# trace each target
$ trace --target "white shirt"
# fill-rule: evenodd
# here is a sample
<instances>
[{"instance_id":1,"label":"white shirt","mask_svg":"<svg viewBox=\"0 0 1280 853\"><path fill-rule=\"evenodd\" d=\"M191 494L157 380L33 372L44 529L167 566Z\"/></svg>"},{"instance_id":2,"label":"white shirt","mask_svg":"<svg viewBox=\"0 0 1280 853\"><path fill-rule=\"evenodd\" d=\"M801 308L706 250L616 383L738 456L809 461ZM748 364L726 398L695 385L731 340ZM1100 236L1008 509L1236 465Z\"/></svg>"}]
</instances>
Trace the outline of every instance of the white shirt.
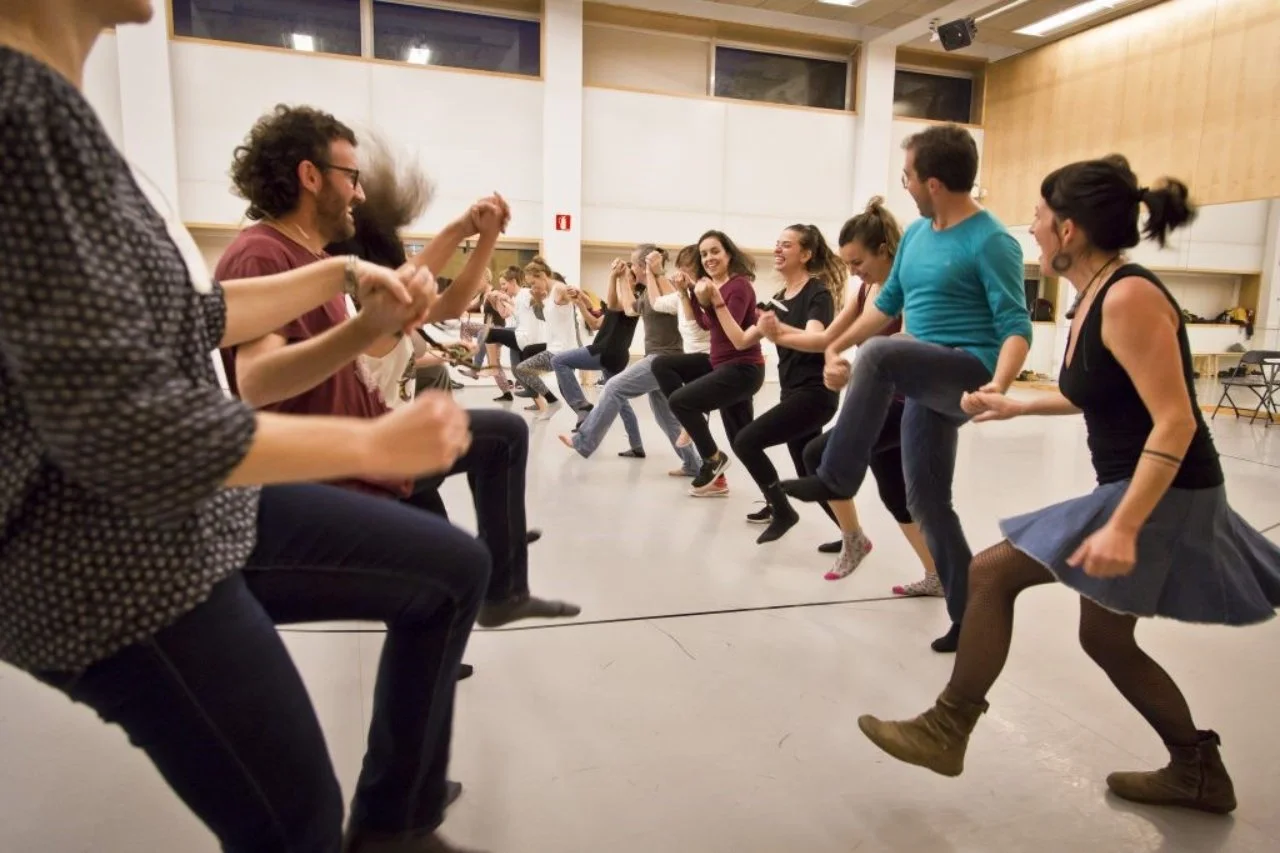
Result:
<instances>
[{"instance_id":1,"label":"white shirt","mask_svg":"<svg viewBox=\"0 0 1280 853\"><path fill-rule=\"evenodd\" d=\"M513 315L516 321L515 333L518 346L523 350L532 345L546 342L546 323L538 317L533 308L531 290L523 287L513 300L514 308Z\"/></svg>"},{"instance_id":2,"label":"white shirt","mask_svg":"<svg viewBox=\"0 0 1280 853\"><path fill-rule=\"evenodd\" d=\"M577 347L576 326L576 311L573 303L569 302L564 305L556 305L553 296L544 301L543 310L546 323L547 352L560 353Z\"/></svg>"},{"instance_id":3,"label":"white shirt","mask_svg":"<svg viewBox=\"0 0 1280 853\"><path fill-rule=\"evenodd\" d=\"M655 311L678 315L678 324L683 343L685 353L710 353L710 332L700 326L688 311L678 291L658 297L650 302Z\"/></svg>"}]
</instances>

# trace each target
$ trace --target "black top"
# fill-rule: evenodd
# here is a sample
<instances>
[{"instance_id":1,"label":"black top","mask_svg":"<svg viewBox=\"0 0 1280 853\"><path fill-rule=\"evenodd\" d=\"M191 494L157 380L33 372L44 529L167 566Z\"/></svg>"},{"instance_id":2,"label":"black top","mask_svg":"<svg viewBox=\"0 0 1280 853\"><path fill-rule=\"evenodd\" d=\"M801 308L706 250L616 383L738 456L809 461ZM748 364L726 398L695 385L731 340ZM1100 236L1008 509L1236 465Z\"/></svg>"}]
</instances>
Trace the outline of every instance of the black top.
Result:
<instances>
[{"instance_id":1,"label":"black top","mask_svg":"<svg viewBox=\"0 0 1280 853\"><path fill-rule=\"evenodd\" d=\"M588 347L589 352L599 356L602 368L614 374L618 373L625 369L629 361L629 351L639 319L638 315L628 315L624 312L608 310L605 314L601 327L592 343Z\"/></svg>"},{"instance_id":2,"label":"black top","mask_svg":"<svg viewBox=\"0 0 1280 853\"><path fill-rule=\"evenodd\" d=\"M0 193L0 502L0 660L31 670L79 670L163 629L202 602L215 584L243 566L256 541L257 492L221 485L249 451L257 423L252 411L219 388L211 356L223 336L227 311L221 289L199 293L181 252L83 95L53 70L26 55L0 47L0 160L7 164L5 192Z\"/></svg>"},{"instance_id":3,"label":"black top","mask_svg":"<svg viewBox=\"0 0 1280 853\"><path fill-rule=\"evenodd\" d=\"M1079 341L1068 364L1065 357L1059 379L1059 387L1064 396L1084 413L1093 465L1100 485L1132 478L1154 423L1128 374L1105 346L1102 337L1103 303L1113 283L1125 277L1139 277L1156 284L1179 314L1178 338L1182 369L1197 429L1171 487L1185 489L1201 489L1221 486L1224 480L1215 447L1196 400L1190 347L1180 308L1159 279L1144 267L1129 263L1121 267L1104 283L1078 328Z\"/></svg>"},{"instance_id":4,"label":"black top","mask_svg":"<svg viewBox=\"0 0 1280 853\"><path fill-rule=\"evenodd\" d=\"M804 330L810 320L818 320L827 328L833 321L835 312L833 299L830 290L818 279L812 277L792 299L785 299L785 289L772 297L787 307L785 312L778 310L779 322ZM804 387L825 387L823 377L825 358L823 353L812 353L779 346L778 353L779 382L783 391Z\"/></svg>"}]
</instances>

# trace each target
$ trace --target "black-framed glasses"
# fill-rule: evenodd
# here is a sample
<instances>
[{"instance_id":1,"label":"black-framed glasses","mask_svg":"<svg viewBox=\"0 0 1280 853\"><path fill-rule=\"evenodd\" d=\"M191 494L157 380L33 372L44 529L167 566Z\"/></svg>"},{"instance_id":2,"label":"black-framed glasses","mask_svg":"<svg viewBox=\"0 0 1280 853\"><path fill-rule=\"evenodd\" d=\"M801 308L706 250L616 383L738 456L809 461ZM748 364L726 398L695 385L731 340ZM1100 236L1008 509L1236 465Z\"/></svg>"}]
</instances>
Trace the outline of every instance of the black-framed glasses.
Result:
<instances>
[{"instance_id":1,"label":"black-framed glasses","mask_svg":"<svg viewBox=\"0 0 1280 853\"><path fill-rule=\"evenodd\" d=\"M322 170L333 170L338 171L348 176L352 187L354 188L359 186L360 170L341 166L325 162L316 162L315 165Z\"/></svg>"}]
</instances>

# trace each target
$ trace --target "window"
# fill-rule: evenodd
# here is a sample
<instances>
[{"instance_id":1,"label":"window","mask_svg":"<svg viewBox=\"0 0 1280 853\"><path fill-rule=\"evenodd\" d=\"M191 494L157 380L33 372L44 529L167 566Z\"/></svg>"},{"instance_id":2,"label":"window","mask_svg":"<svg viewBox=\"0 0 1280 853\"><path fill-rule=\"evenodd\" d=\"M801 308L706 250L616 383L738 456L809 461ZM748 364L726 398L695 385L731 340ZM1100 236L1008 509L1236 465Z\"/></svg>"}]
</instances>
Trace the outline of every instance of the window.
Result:
<instances>
[{"instance_id":1,"label":"window","mask_svg":"<svg viewBox=\"0 0 1280 853\"><path fill-rule=\"evenodd\" d=\"M973 79L966 77L952 76L897 69L895 73L894 92L894 115L909 118L918 118L949 122L968 123L972 121L973 92Z\"/></svg>"},{"instance_id":2,"label":"window","mask_svg":"<svg viewBox=\"0 0 1280 853\"><path fill-rule=\"evenodd\" d=\"M848 79L848 65L846 61L812 58L717 46L715 53L715 96L832 109L845 109Z\"/></svg>"},{"instance_id":3,"label":"window","mask_svg":"<svg viewBox=\"0 0 1280 853\"><path fill-rule=\"evenodd\" d=\"M302 51L360 56L361 49L360 0L172 0L174 35L202 38L235 43L287 48Z\"/></svg>"},{"instance_id":4,"label":"window","mask_svg":"<svg viewBox=\"0 0 1280 853\"><path fill-rule=\"evenodd\" d=\"M538 21L415 6L374 0L374 57L419 64L537 76L541 73L540 52L540 25Z\"/></svg>"}]
</instances>

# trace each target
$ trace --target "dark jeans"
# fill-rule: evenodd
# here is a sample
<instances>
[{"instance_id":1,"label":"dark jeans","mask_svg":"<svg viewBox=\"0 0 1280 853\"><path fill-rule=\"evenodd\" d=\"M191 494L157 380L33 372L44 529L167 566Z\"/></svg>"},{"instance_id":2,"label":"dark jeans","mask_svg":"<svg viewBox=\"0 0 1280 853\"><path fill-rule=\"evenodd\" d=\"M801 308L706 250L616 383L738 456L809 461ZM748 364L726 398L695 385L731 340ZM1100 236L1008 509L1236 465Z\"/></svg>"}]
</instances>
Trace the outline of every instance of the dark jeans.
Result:
<instances>
[{"instance_id":1,"label":"dark jeans","mask_svg":"<svg viewBox=\"0 0 1280 853\"><path fill-rule=\"evenodd\" d=\"M477 523L477 534L492 556L492 570L485 599L494 603L529 592L527 530L525 497L530 428L521 416L498 409L468 410L472 435L471 447L447 474L418 480L406 503L447 518L447 512L437 489L447 476L465 473L471 490Z\"/></svg>"},{"instance_id":2,"label":"dark jeans","mask_svg":"<svg viewBox=\"0 0 1280 853\"><path fill-rule=\"evenodd\" d=\"M706 415L719 410L731 446L740 431L753 420L753 398L764 382L764 365L736 362L712 368L709 357L703 354L660 355L654 362L653 371L661 389L668 399L671 410L693 441L703 459L708 460L718 452Z\"/></svg>"},{"instance_id":3,"label":"dark jeans","mask_svg":"<svg viewBox=\"0 0 1280 853\"><path fill-rule=\"evenodd\" d=\"M779 480L777 470L766 454L766 448L786 443L798 476L805 476L804 451L807 445L820 435L822 428L837 411L839 396L822 386L783 390L779 404L760 415L741 430L733 441L733 451L762 490L777 484Z\"/></svg>"},{"instance_id":4,"label":"dark jeans","mask_svg":"<svg viewBox=\"0 0 1280 853\"><path fill-rule=\"evenodd\" d=\"M869 467L875 479L881 501L899 524L911 524L913 520L907 502L907 493L903 470L901 446L901 424L904 407L904 402L895 398L888 412L885 423L870 456ZM811 475L816 473L832 432L827 432L809 442L804 451L804 473ZM822 508L830 510L824 502Z\"/></svg>"},{"instance_id":5,"label":"dark jeans","mask_svg":"<svg viewBox=\"0 0 1280 853\"><path fill-rule=\"evenodd\" d=\"M395 503L332 486L274 486L262 490L257 545L245 569L216 585L208 599L170 626L79 673L40 673L38 677L96 711L106 722L118 724L229 853L338 853L344 812L341 793L313 707L275 625L346 619L382 622L388 627L376 680L367 750L352 806L352 825L371 831L396 833L434 829L442 821L457 670L477 614L489 567L484 545L446 521Z\"/></svg>"},{"instance_id":6,"label":"dark jeans","mask_svg":"<svg viewBox=\"0 0 1280 853\"><path fill-rule=\"evenodd\" d=\"M913 518L920 523L946 593L949 614L954 622L961 622L967 598L968 572L972 554L952 503L952 489L959 427L969 419L960 408L961 395L991 381L991 371L972 353L904 337L875 337L861 346L842 407L817 474L834 493L851 498L858 491L896 393L906 397L901 430L902 453L908 505Z\"/></svg>"},{"instance_id":7,"label":"dark jeans","mask_svg":"<svg viewBox=\"0 0 1280 853\"><path fill-rule=\"evenodd\" d=\"M514 369L520 362L533 355L546 349L546 343L531 344L523 349L519 346L515 328L491 328L485 338L485 343L499 344L506 347L510 350L511 367ZM493 367L501 368L500 362Z\"/></svg>"}]
</instances>

